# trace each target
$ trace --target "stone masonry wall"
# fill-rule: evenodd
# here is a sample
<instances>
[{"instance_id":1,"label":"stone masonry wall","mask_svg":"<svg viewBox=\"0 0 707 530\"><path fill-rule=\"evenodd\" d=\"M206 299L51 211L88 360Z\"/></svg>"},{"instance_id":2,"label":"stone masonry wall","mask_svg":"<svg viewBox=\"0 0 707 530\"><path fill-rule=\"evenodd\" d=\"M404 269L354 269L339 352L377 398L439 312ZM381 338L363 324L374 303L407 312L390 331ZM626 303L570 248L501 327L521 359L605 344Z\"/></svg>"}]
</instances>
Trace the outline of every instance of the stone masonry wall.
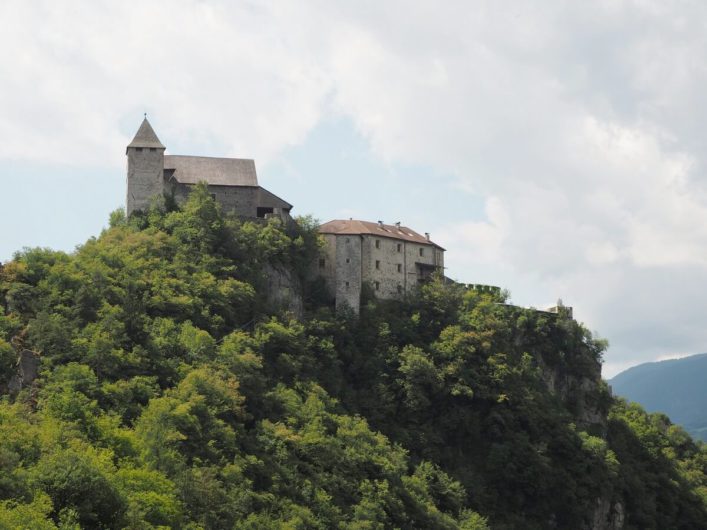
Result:
<instances>
[{"instance_id":1,"label":"stone masonry wall","mask_svg":"<svg viewBox=\"0 0 707 530\"><path fill-rule=\"evenodd\" d=\"M402 240L372 236L364 236L366 241L364 245L370 249L368 262L364 264L364 281L369 281L378 297L385 299L397 298L417 287L420 276L417 263L442 266L442 252L432 245L414 243Z\"/></svg>"},{"instance_id":2,"label":"stone masonry wall","mask_svg":"<svg viewBox=\"0 0 707 530\"><path fill-rule=\"evenodd\" d=\"M324 241L324 247L322 250L322 254L317 263L313 264L314 276L320 276L324 279L326 284L332 295L336 294L336 248L337 236L330 234L321 234Z\"/></svg>"},{"instance_id":3,"label":"stone masonry wall","mask_svg":"<svg viewBox=\"0 0 707 530\"><path fill-rule=\"evenodd\" d=\"M258 188L252 187L208 186L208 191L221 206L222 212L226 214L230 213L234 213L239 216L256 217L258 196ZM168 186L170 191L174 193L174 197L178 203L183 203L187 198L193 186L172 182Z\"/></svg>"},{"instance_id":4,"label":"stone masonry wall","mask_svg":"<svg viewBox=\"0 0 707 530\"><path fill-rule=\"evenodd\" d=\"M341 236L335 236L336 257L335 262L336 271L335 275L336 279L335 287L336 305L337 309L344 305L350 306L354 311L358 312L360 306L360 302L362 278L361 270L362 260L362 238L357 235L343 235Z\"/></svg>"},{"instance_id":5,"label":"stone masonry wall","mask_svg":"<svg viewBox=\"0 0 707 530\"><path fill-rule=\"evenodd\" d=\"M127 214L129 215L135 210L143 210L148 208L153 197L161 197L163 193L164 149L156 148L127 148L128 163L127 178Z\"/></svg>"},{"instance_id":6,"label":"stone masonry wall","mask_svg":"<svg viewBox=\"0 0 707 530\"><path fill-rule=\"evenodd\" d=\"M405 261L406 255L405 248L406 242L392 239L372 236L364 236L366 245L369 250L368 261L365 268L367 273L364 280L370 283L377 297L385 299L400 298L405 291L406 266Z\"/></svg>"},{"instance_id":7,"label":"stone masonry wall","mask_svg":"<svg viewBox=\"0 0 707 530\"><path fill-rule=\"evenodd\" d=\"M337 308L346 303L357 312L360 305L361 284L369 283L378 299L395 299L416 288L421 278L418 262L443 267L443 252L433 245L413 243L407 241L365 234L361 235L345 235L321 234L325 242L323 257L315 267L316 272L323 277L331 292L335 295Z\"/></svg>"}]
</instances>

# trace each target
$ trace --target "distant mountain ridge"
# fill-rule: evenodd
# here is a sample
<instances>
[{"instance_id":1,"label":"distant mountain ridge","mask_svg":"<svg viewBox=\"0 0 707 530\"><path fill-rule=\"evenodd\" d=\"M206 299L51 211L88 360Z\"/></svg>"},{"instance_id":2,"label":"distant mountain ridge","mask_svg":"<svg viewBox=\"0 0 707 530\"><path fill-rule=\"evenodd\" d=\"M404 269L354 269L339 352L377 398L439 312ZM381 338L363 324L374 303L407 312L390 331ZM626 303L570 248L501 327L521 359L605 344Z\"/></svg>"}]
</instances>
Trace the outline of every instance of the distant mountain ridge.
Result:
<instances>
[{"instance_id":1,"label":"distant mountain ridge","mask_svg":"<svg viewBox=\"0 0 707 530\"><path fill-rule=\"evenodd\" d=\"M661 412L667 414L673 422L682 425L693 437L707 441L707 387L705 383L707 376L707 352L683 358L642 364L631 368L617 375L609 381L614 393L641 404L648 412Z\"/></svg>"}]
</instances>

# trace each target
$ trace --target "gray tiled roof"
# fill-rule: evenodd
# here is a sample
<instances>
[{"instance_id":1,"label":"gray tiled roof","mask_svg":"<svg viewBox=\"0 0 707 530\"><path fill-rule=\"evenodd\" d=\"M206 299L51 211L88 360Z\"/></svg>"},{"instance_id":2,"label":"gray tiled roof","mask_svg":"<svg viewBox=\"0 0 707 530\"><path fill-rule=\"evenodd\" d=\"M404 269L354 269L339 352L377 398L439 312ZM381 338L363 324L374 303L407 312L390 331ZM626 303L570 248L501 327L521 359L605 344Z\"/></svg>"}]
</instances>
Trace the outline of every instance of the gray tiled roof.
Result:
<instances>
[{"instance_id":1,"label":"gray tiled roof","mask_svg":"<svg viewBox=\"0 0 707 530\"><path fill-rule=\"evenodd\" d=\"M341 235L358 235L365 234L391 238L423 244L432 245L444 250L441 246L429 240L424 236L405 226L390 225L351 219L353 220L333 220L323 224L319 228L319 233Z\"/></svg>"},{"instance_id":2,"label":"gray tiled roof","mask_svg":"<svg viewBox=\"0 0 707 530\"><path fill-rule=\"evenodd\" d=\"M257 176L254 161L249 159L220 158L174 155L164 155L164 171L173 170L172 176L179 182L185 184L195 184L203 180L211 185L236 186L258 186Z\"/></svg>"},{"instance_id":3,"label":"gray tiled roof","mask_svg":"<svg viewBox=\"0 0 707 530\"><path fill-rule=\"evenodd\" d=\"M160 148L164 149L165 147L160 141L146 117L145 117L135 136L132 141L127 147L129 148L133 147L150 148Z\"/></svg>"}]
</instances>

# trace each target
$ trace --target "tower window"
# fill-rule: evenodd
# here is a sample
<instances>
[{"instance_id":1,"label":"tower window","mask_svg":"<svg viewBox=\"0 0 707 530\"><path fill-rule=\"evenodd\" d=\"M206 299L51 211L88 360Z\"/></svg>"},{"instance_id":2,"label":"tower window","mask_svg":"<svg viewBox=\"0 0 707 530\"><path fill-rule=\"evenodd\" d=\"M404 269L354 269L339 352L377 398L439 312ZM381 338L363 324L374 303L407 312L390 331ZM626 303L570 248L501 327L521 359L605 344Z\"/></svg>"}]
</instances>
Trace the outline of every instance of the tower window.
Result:
<instances>
[{"instance_id":1,"label":"tower window","mask_svg":"<svg viewBox=\"0 0 707 530\"><path fill-rule=\"evenodd\" d=\"M141 147L137 147L136 150L138 152L142 152L143 150L143 148Z\"/></svg>"},{"instance_id":2,"label":"tower window","mask_svg":"<svg viewBox=\"0 0 707 530\"><path fill-rule=\"evenodd\" d=\"M349 286L349 282L347 282L349 281L345 282L345 286L348 291Z\"/></svg>"},{"instance_id":3,"label":"tower window","mask_svg":"<svg viewBox=\"0 0 707 530\"><path fill-rule=\"evenodd\" d=\"M155 152L156 150L156 148L150 148L151 153L152 152Z\"/></svg>"},{"instance_id":4,"label":"tower window","mask_svg":"<svg viewBox=\"0 0 707 530\"><path fill-rule=\"evenodd\" d=\"M424 248L420 248L419 250L419 254L420 256L424 256Z\"/></svg>"},{"instance_id":5,"label":"tower window","mask_svg":"<svg viewBox=\"0 0 707 530\"><path fill-rule=\"evenodd\" d=\"M375 248L379 249L380 247L380 240L376 239L378 240L375 240Z\"/></svg>"},{"instance_id":6,"label":"tower window","mask_svg":"<svg viewBox=\"0 0 707 530\"><path fill-rule=\"evenodd\" d=\"M397 245L397 252L401 252L402 250L402 245L403 244L399 243Z\"/></svg>"},{"instance_id":7,"label":"tower window","mask_svg":"<svg viewBox=\"0 0 707 530\"><path fill-rule=\"evenodd\" d=\"M346 258L346 262L347 264L350 263L350 258Z\"/></svg>"},{"instance_id":8,"label":"tower window","mask_svg":"<svg viewBox=\"0 0 707 530\"><path fill-rule=\"evenodd\" d=\"M375 263L375 267L378 271L380 268L380 260L376 260Z\"/></svg>"},{"instance_id":9,"label":"tower window","mask_svg":"<svg viewBox=\"0 0 707 530\"><path fill-rule=\"evenodd\" d=\"M397 272L402 272L402 264L397 264Z\"/></svg>"},{"instance_id":10,"label":"tower window","mask_svg":"<svg viewBox=\"0 0 707 530\"><path fill-rule=\"evenodd\" d=\"M375 289L377 292L380 288L380 283L381 282L377 281L375 283Z\"/></svg>"}]
</instances>

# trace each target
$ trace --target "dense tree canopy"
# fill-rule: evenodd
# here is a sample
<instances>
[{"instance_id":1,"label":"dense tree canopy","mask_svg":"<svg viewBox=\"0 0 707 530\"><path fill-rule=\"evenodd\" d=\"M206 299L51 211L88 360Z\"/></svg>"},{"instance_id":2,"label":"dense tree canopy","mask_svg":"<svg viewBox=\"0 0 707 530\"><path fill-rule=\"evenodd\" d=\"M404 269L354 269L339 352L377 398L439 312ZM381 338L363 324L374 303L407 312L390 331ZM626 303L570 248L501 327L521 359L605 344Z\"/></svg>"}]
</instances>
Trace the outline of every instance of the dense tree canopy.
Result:
<instances>
[{"instance_id":1,"label":"dense tree canopy","mask_svg":"<svg viewBox=\"0 0 707 530\"><path fill-rule=\"evenodd\" d=\"M570 318L506 305L504 297L437 280L401 302L367 300L358 316L333 311L326 294L307 272L319 249L315 223L310 218L288 227L277 221L247 222L223 215L202 186L182 208L158 206L127 220L119 211L111 216L111 227L70 254L42 249L25 249L0 268L0 429L0 528L362 529L403 528L588 528L602 504L621 511L626 528L707 528L707 451L666 418L613 399L597 373L604 345ZM301 319L268 294L268 269L285 266L300 281L306 310ZM7 389L18 353L26 348L41 353L41 377L17 393Z\"/></svg>"}]
</instances>

